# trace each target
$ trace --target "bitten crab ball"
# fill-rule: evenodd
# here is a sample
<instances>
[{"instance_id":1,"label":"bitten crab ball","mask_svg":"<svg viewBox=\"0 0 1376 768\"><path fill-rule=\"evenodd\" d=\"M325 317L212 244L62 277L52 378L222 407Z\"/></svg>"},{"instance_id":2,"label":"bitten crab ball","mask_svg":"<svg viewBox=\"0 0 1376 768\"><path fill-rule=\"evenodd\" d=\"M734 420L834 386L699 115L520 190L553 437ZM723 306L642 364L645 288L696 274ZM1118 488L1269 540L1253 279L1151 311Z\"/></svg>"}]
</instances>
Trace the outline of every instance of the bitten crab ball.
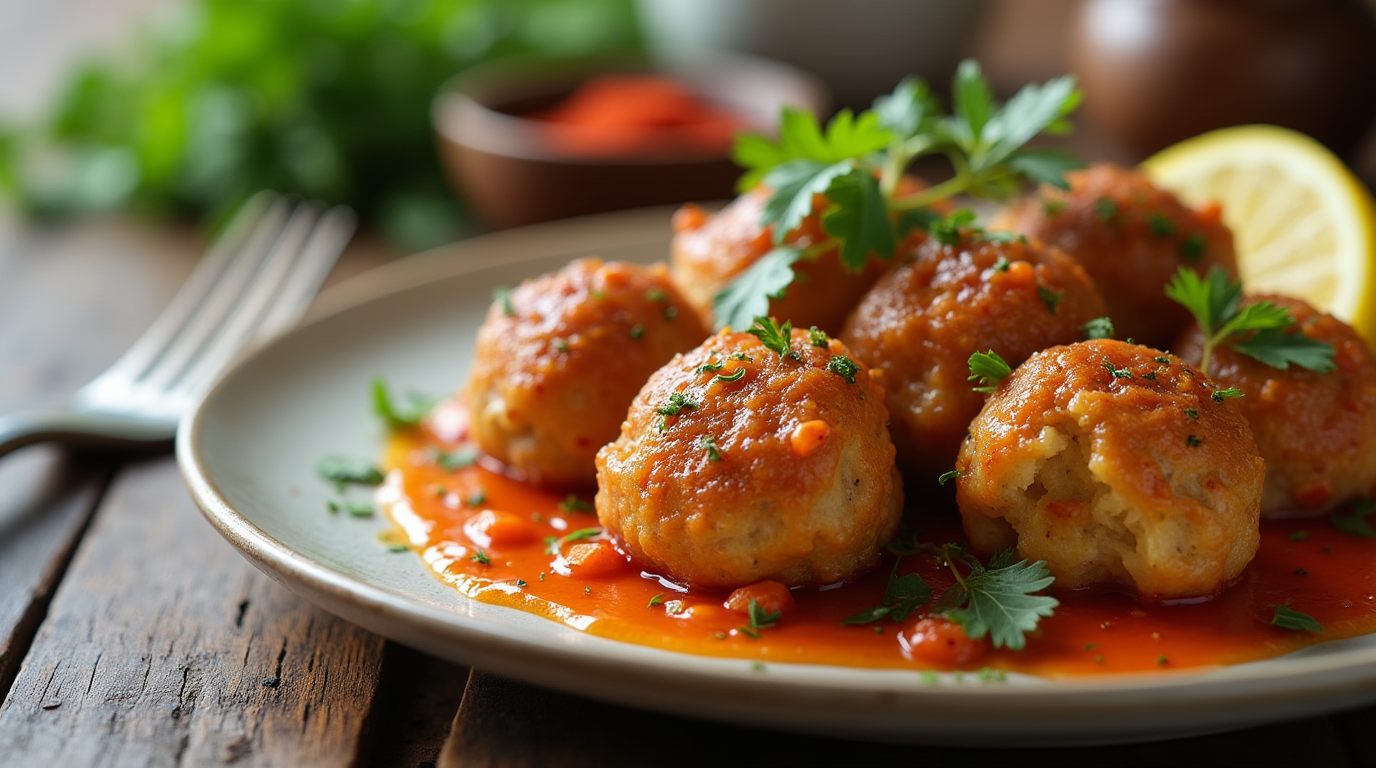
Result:
<instances>
[{"instance_id":1,"label":"bitten crab ball","mask_svg":"<svg viewBox=\"0 0 1376 768\"><path fill-rule=\"evenodd\" d=\"M599 451L596 508L601 523L644 568L692 586L737 587L769 579L790 585L835 583L874 566L897 526L902 512L902 486L893 462L895 450L888 436L883 391L840 341L795 329L790 336L776 336L768 345L749 333L719 333L656 372L635 399L617 440Z\"/></svg>"},{"instance_id":2,"label":"bitten crab ball","mask_svg":"<svg viewBox=\"0 0 1376 768\"><path fill-rule=\"evenodd\" d=\"M1265 467L1236 399L1218 394L1223 387L1176 358L1146 347L1113 340L1098 340L1050 348L1028 359L999 385L973 423L957 462L957 501L972 548L984 555L1012 547L1023 557L1045 561L1060 588L1103 586L1128 589L1153 600L1215 595L1238 577L1259 548L1260 501Z\"/></svg>"},{"instance_id":3,"label":"bitten crab ball","mask_svg":"<svg viewBox=\"0 0 1376 768\"><path fill-rule=\"evenodd\" d=\"M715 215L689 203L675 214L671 261L672 276L707 325L712 325L713 297L774 247L772 227L761 226L761 218L771 190L762 186L742 195ZM798 261L794 266L796 277L782 297L771 301L768 314L791 321L799 328L814 326L829 332L837 332L862 295L884 274L888 263L872 256L860 272L851 272L842 264L835 248L812 260ZM805 247L830 238L823 229L817 207L797 231L786 237L787 244ZM899 253L921 237L920 231L899 245ZM916 191L924 185L906 178L904 188ZM816 196L817 205L825 205L825 198Z\"/></svg>"},{"instance_id":4,"label":"bitten crab ball","mask_svg":"<svg viewBox=\"0 0 1376 768\"><path fill-rule=\"evenodd\" d=\"M479 333L467 392L473 437L483 451L523 474L530 482L549 487L590 486L595 478L594 458L598 448L615 439L629 405L648 376L678 353L693 348L708 332L669 280L666 269L582 258L555 272L525 282L512 291L497 296Z\"/></svg>"},{"instance_id":5,"label":"bitten crab ball","mask_svg":"<svg viewBox=\"0 0 1376 768\"><path fill-rule=\"evenodd\" d=\"M901 466L912 481L929 483L951 467L969 423L983 405L984 396L972 390L967 363L972 353L992 350L1013 364L1049 346L1080 340L1086 322L1104 315L1103 302L1089 277L1071 258L1026 239L990 236L973 229L927 240L914 254L904 257L864 298L847 323L841 337L862 361L881 372Z\"/></svg>"},{"instance_id":6,"label":"bitten crab ball","mask_svg":"<svg viewBox=\"0 0 1376 768\"><path fill-rule=\"evenodd\" d=\"M1170 193L1155 187L1142 172L1108 164L1096 164L1085 170L1066 174L1069 192L1049 187L1003 212L993 223L993 227L1017 231L1061 249L1079 262L1099 286L1120 338L1131 338L1160 348L1170 344L1190 324L1189 314L1164 295L1164 287L1182 264L1204 274L1215 264L1235 275L1236 271L1233 236L1221 220L1218 205L1192 209Z\"/></svg>"},{"instance_id":7,"label":"bitten crab ball","mask_svg":"<svg viewBox=\"0 0 1376 768\"><path fill-rule=\"evenodd\" d=\"M1369 493L1376 483L1376 359L1354 329L1332 316L1319 312L1301 300L1277 296L1245 297L1243 306L1266 300L1289 311L1297 324L1287 331L1329 344L1333 350L1332 366L1318 365L1314 371L1292 364L1286 369L1275 368L1223 344L1213 348L1208 373L1218 381L1245 394L1236 401L1250 425L1267 468L1262 503L1263 516L1274 517L1323 513L1337 503ZM1183 358L1197 365L1202 354L1202 336L1197 326L1186 333L1175 348Z\"/></svg>"}]
</instances>

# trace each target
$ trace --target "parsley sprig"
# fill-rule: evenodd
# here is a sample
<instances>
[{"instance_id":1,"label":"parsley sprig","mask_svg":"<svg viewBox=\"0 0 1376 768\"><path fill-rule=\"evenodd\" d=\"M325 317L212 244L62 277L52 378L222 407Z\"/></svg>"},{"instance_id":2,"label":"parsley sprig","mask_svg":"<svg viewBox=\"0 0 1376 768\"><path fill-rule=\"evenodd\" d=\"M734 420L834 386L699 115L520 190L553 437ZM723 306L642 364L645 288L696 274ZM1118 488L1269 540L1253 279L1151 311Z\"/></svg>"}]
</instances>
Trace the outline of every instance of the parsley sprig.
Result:
<instances>
[{"instance_id":1,"label":"parsley sprig","mask_svg":"<svg viewBox=\"0 0 1376 768\"><path fill-rule=\"evenodd\" d=\"M1025 178L1067 188L1062 174L1082 164L1067 153L1024 146L1037 135L1069 132L1067 117L1081 99L1069 75L1024 88L1005 104L999 105L978 63L970 59L961 64L953 81L953 110L948 115L925 81L909 77L863 112L841 111L823 128L813 113L784 108L777 140L754 134L741 134L734 148L734 160L746 170L738 185L742 192L762 183L771 189L762 211L761 225L772 228L774 248L715 296L713 312L718 326L746 327L756 317L767 313L770 299L780 298L794 279L794 264L836 249L845 268L858 273L871 256L892 259L898 241L912 226L925 226L937 219L930 206L960 193L1002 199L1014 193ZM916 192L899 195L899 182L912 161L930 155L946 156L953 170L952 178ZM827 237L800 248L786 244L813 211L816 194L827 199L819 219Z\"/></svg>"},{"instance_id":2,"label":"parsley sprig","mask_svg":"<svg viewBox=\"0 0 1376 768\"><path fill-rule=\"evenodd\" d=\"M394 400L387 383L382 377L377 377L372 380L371 391L374 412L386 425L390 430L397 431L416 428L435 404L431 398L414 393L409 393L399 401Z\"/></svg>"},{"instance_id":3,"label":"parsley sprig","mask_svg":"<svg viewBox=\"0 0 1376 768\"><path fill-rule=\"evenodd\" d=\"M1222 344L1272 367L1284 370L1292 364L1317 373L1327 373L1335 370L1333 346L1298 332L1286 333L1296 322L1288 310L1265 300L1240 307L1242 292L1240 283L1231 279L1222 268L1216 266L1203 278L1187 267L1181 267L1166 288L1166 294L1193 314L1204 336L1199 369L1207 374L1213 351Z\"/></svg>"},{"instance_id":4,"label":"parsley sprig","mask_svg":"<svg viewBox=\"0 0 1376 768\"><path fill-rule=\"evenodd\" d=\"M798 354L792 350L791 345L792 322L786 321L780 325L772 317L758 317L753 319L753 327L745 332L751 335L756 336L766 348L778 354L781 359L799 359Z\"/></svg>"},{"instance_id":5,"label":"parsley sprig","mask_svg":"<svg viewBox=\"0 0 1376 768\"><path fill-rule=\"evenodd\" d=\"M890 550L898 556L891 573L882 604L845 619L843 625L868 624L886 617L899 623L931 599L931 589L917 573L898 576L899 565L906 556L919 553L934 554L952 572L956 582L934 603L934 612L962 625L970 638L977 640L988 636L993 646L1021 650L1026 646L1026 634L1036 628L1041 619L1052 615L1059 602L1050 596L1036 594L1051 585L1054 581L1043 560L1032 563L1025 559L1014 563L1012 550L1006 550L993 556L986 565L956 542L943 545L917 544L900 538L890 544Z\"/></svg>"}]
</instances>

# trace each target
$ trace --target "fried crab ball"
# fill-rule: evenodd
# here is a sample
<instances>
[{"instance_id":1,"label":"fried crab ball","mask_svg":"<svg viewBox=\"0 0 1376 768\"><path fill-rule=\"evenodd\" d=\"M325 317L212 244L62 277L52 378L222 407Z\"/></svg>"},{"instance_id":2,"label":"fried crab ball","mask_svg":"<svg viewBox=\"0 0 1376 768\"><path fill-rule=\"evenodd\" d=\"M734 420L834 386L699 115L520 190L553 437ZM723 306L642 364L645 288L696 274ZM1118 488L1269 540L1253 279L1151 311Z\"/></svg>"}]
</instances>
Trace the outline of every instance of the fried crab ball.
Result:
<instances>
[{"instance_id":1,"label":"fried crab ball","mask_svg":"<svg viewBox=\"0 0 1376 768\"><path fill-rule=\"evenodd\" d=\"M479 333L467 393L472 435L483 451L523 474L530 482L549 487L590 486L595 479L594 458L599 447L615 439L627 408L648 376L677 353L693 348L708 333L668 278L666 269L582 258L556 272L527 281L494 302Z\"/></svg>"},{"instance_id":2,"label":"fried crab ball","mask_svg":"<svg viewBox=\"0 0 1376 768\"><path fill-rule=\"evenodd\" d=\"M900 463L910 482L930 483L951 467L971 419L978 413L985 399L968 381L970 354L992 350L1013 364L1048 346L1078 341L1085 323L1104 314L1104 304L1089 277L1071 258L1026 239L991 239L977 230L962 230L954 242L944 243L934 237L903 259L867 294L848 321L841 338L864 363L881 372Z\"/></svg>"},{"instance_id":3,"label":"fried crab ball","mask_svg":"<svg viewBox=\"0 0 1376 768\"><path fill-rule=\"evenodd\" d=\"M772 227L762 227L760 221L770 190L762 185L742 195L719 212L712 214L690 203L675 213L671 260L672 277L709 327L712 323L713 297L774 247ZM794 264L796 278L781 298L771 301L769 315L790 320L799 328L814 326L833 333L839 330L846 317L867 290L884 274L888 263L872 256L862 271L854 274L842 265L837 251L833 249L813 260L804 260ZM787 243L803 247L830 238L822 228L817 206L805 220L799 230L788 237ZM904 191L916 191L925 186L913 179L904 179ZM897 249L911 248L922 236L919 230ZM826 202L820 195L815 198L819 206Z\"/></svg>"},{"instance_id":4,"label":"fried crab ball","mask_svg":"<svg viewBox=\"0 0 1376 768\"><path fill-rule=\"evenodd\" d=\"M1017 231L1065 251L1083 266L1102 292L1119 336L1161 347L1168 345L1189 325L1189 313L1164 295L1164 287L1182 264L1204 274L1214 265L1236 274L1233 237L1221 220L1217 205L1192 210L1170 193L1155 187L1142 172L1108 164L1097 164L1085 170L1067 174L1068 193L1049 187L1003 212L992 224L993 228Z\"/></svg>"},{"instance_id":5,"label":"fried crab ball","mask_svg":"<svg viewBox=\"0 0 1376 768\"><path fill-rule=\"evenodd\" d=\"M874 566L897 526L902 512L902 483L893 465L895 451L888 434L882 389L839 341L795 329L784 357L748 333L719 333L656 372L635 399L617 440L598 451L596 508L600 522L643 567L688 585L730 588L770 580L790 585L835 583Z\"/></svg>"},{"instance_id":6,"label":"fried crab ball","mask_svg":"<svg viewBox=\"0 0 1376 768\"><path fill-rule=\"evenodd\" d=\"M957 462L957 501L973 549L985 555L1014 546L1022 558L1045 560L1059 587L1107 586L1130 589L1147 598L1164 600L1214 595L1236 579L1258 550L1260 501L1265 467L1236 399L1213 395L1222 387L1176 358L1146 347L1113 340L1098 340L1051 348L1033 356L1002 382L973 423Z\"/></svg>"},{"instance_id":7,"label":"fried crab ball","mask_svg":"<svg viewBox=\"0 0 1376 768\"><path fill-rule=\"evenodd\" d=\"M1225 386L1235 387L1245 394L1236 401L1249 423L1267 468L1261 506L1264 517L1319 514L1340 502L1369 493L1376 482L1376 359L1353 328L1297 299L1275 296L1245 297L1243 306L1265 300L1288 310L1305 336L1333 345L1335 370L1323 374L1292 365L1287 369L1274 368L1224 345L1214 347L1208 373ZM1202 351L1202 336L1197 326L1186 333L1175 348L1183 359L1197 365Z\"/></svg>"}]
</instances>

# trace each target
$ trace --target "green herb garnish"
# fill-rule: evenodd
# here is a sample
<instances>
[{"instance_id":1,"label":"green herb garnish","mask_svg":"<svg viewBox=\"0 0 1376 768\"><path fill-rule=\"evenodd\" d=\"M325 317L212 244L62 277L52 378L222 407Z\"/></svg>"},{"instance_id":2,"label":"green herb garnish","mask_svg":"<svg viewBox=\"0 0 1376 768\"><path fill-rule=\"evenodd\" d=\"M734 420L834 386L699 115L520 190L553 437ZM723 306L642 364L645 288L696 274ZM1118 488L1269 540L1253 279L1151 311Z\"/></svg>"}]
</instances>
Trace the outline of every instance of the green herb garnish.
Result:
<instances>
[{"instance_id":1,"label":"green herb garnish","mask_svg":"<svg viewBox=\"0 0 1376 768\"><path fill-rule=\"evenodd\" d=\"M384 476L380 469L372 463L343 456L327 456L318 462L316 468L319 475L326 480L335 484L336 488L341 491L346 484L377 485L383 482Z\"/></svg>"},{"instance_id":2,"label":"green herb garnish","mask_svg":"<svg viewBox=\"0 0 1376 768\"><path fill-rule=\"evenodd\" d=\"M760 223L771 228L777 248L743 273L713 300L717 326L743 327L768 311L769 299L780 297L794 278L793 264L800 259L814 259L835 249L845 267L858 273L871 256L889 260L901 235L913 226L925 227L937 218L929 206L958 194L1002 198L1012 195L1025 178L1066 188L1063 172L1081 166L1077 160L1057 150L1026 148L1027 141L1042 133L1064 133L1071 127L1065 119L1081 99L1069 76L1024 88L1004 105L997 103L978 63L968 60L960 64L952 87L954 111L947 115L925 82L910 77L859 116L843 109L823 129L814 115L785 107L776 141L753 133L739 136L733 156L746 170L738 186L742 192L763 182L771 189ZM898 194L899 180L915 158L943 154L956 172L946 182L909 194ZM812 212L815 194L827 199L819 217L827 238L804 249L782 246Z\"/></svg>"},{"instance_id":3,"label":"green herb garnish","mask_svg":"<svg viewBox=\"0 0 1376 768\"><path fill-rule=\"evenodd\" d=\"M390 430L398 431L417 427L434 404L432 399L411 392L400 404L394 402L386 382L382 377L377 377L372 380L371 389L373 408L376 415L381 418Z\"/></svg>"},{"instance_id":4,"label":"green herb garnish","mask_svg":"<svg viewBox=\"0 0 1376 768\"><path fill-rule=\"evenodd\" d=\"M705 450L709 461L716 462L721 462L723 458L716 444L715 438L710 435L704 435L699 442L699 446Z\"/></svg>"},{"instance_id":5,"label":"green herb garnish","mask_svg":"<svg viewBox=\"0 0 1376 768\"><path fill-rule=\"evenodd\" d=\"M1334 514L1329 517L1330 524L1336 529L1344 533L1361 538L1376 538L1376 531L1366 519L1376 512L1376 501L1364 497L1353 503L1351 514Z\"/></svg>"},{"instance_id":6,"label":"green herb garnish","mask_svg":"<svg viewBox=\"0 0 1376 768\"><path fill-rule=\"evenodd\" d=\"M1275 614L1269 623L1275 626L1290 630L1307 631L1314 633L1324 633L1326 628L1309 614L1294 610L1287 605L1274 605Z\"/></svg>"},{"instance_id":7,"label":"green herb garnish","mask_svg":"<svg viewBox=\"0 0 1376 768\"><path fill-rule=\"evenodd\" d=\"M563 511L568 512L592 512L596 509L593 504L582 499L576 494L568 494L564 500L559 503L558 508Z\"/></svg>"},{"instance_id":8,"label":"green herb garnish","mask_svg":"<svg viewBox=\"0 0 1376 768\"><path fill-rule=\"evenodd\" d=\"M353 517L370 517L375 514L375 510L372 504L368 502L356 501L346 501L344 504L344 510Z\"/></svg>"},{"instance_id":9,"label":"green herb garnish","mask_svg":"<svg viewBox=\"0 0 1376 768\"><path fill-rule=\"evenodd\" d=\"M511 288L503 287L498 287L492 290L492 300L501 307L504 315L510 317L516 314L511 298L512 294Z\"/></svg>"},{"instance_id":10,"label":"green herb garnish","mask_svg":"<svg viewBox=\"0 0 1376 768\"><path fill-rule=\"evenodd\" d=\"M729 383L739 381L745 375L746 371L745 367L740 367L730 374L719 374L714 377L714 381L718 382Z\"/></svg>"},{"instance_id":11,"label":"green herb garnish","mask_svg":"<svg viewBox=\"0 0 1376 768\"><path fill-rule=\"evenodd\" d=\"M976 382L980 385L973 387L974 392L991 393L995 391L1000 383L1011 373L1011 367L993 350L984 353L976 352L972 354L968 360L969 372L968 380Z\"/></svg>"},{"instance_id":12,"label":"green herb garnish","mask_svg":"<svg viewBox=\"0 0 1376 768\"><path fill-rule=\"evenodd\" d=\"M813 347L824 348L828 347L829 339L826 333L815 326L811 326L808 331L809 339Z\"/></svg>"},{"instance_id":13,"label":"green herb garnish","mask_svg":"<svg viewBox=\"0 0 1376 768\"><path fill-rule=\"evenodd\" d=\"M1162 214L1158 213L1153 213L1148 218L1148 229L1153 236L1160 238L1172 237L1176 231L1176 226L1169 218Z\"/></svg>"},{"instance_id":14,"label":"green herb garnish","mask_svg":"<svg viewBox=\"0 0 1376 768\"><path fill-rule=\"evenodd\" d=\"M1203 439L1193 434L1189 434L1186 441L1188 447L1193 448L1197 448L1203 444Z\"/></svg>"},{"instance_id":15,"label":"green herb garnish","mask_svg":"<svg viewBox=\"0 0 1376 768\"><path fill-rule=\"evenodd\" d=\"M1086 340L1103 339L1113 339L1115 331L1111 318L1105 317L1101 317L1090 320L1081 326L1081 331L1082 339Z\"/></svg>"},{"instance_id":16,"label":"green herb garnish","mask_svg":"<svg viewBox=\"0 0 1376 768\"><path fill-rule=\"evenodd\" d=\"M961 476L962 472L960 469L953 469L941 474L938 478L938 482L940 485L944 485L951 480L957 479Z\"/></svg>"},{"instance_id":17,"label":"green herb garnish","mask_svg":"<svg viewBox=\"0 0 1376 768\"><path fill-rule=\"evenodd\" d=\"M827 365L827 370L837 374L844 378L849 384L855 384L857 375L860 369L858 365L852 360L846 356L842 355L835 355L830 358Z\"/></svg>"},{"instance_id":18,"label":"green herb garnish","mask_svg":"<svg viewBox=\"0 0 1376 768\"><path fill-rule=\"evenodd\" d=\"M481 455L479 449L474 446L465 446L453 452L448 452L436 449L431 452L431 456L437 466L446 471L451 472L472 466Z\"/></svg>"},{"instance_id":19,"label":"green herb garnish","mask_svg":"<svg viewBox=\"0 0 1376 768\"><path fill-rule=\"evenodd\" d=\"M562 542L565 543L591 538L601 534L603 530L599 527L589 527L578 529L566 535L562 538Z\"/></svg>"},{"instance_id":20,"label":"green herb garnish","mask_svg":"<svg viewBox=\"0 0 1376 768\"><path fill-rule=\"evenodd\" d=\"M798 355L791 348L791 341L792 323L788 321L780 324L770 317L756 317L753 322L753 327L745 332L758 338L766 348L777 353L781 359L789 358L798 359Z\"/></svg>"},{"instance_id":21,"label":"green herb garnish","mask_svg":"<svg viewBox=\"0 0 1376 768\"><path fill-rule=\"evenodd\" d=\"M476 549L473 555L470 556L470 561L485 565L491 565L491 558L481 549Z\"/></svg>"},{"instance_id":22,"label":"green herb garnish","mask_svg":"<svg viewBox=\"0 0 1376 768\"><path fill-rule=\"evenodd\" d=\"M1199 369L1208 374L1213 350L1220 345L1228 346L1271 367L1287 370L1291 363L1320 374L1335 370L1333 345L1306 336L1302 333L1285 333L1295 322L1289 311L1263 300L1241 307L1241 284L1231 279L1221 267L1215 266L1204 279L1188 268L1181 267L1166 288L1167 295L1192 313L1202 332L1203 344Z\"/></svg>"},{"instance_id":23,"label":"green herb garnish","mask_svg":"<svg viewBox=\"0 0 1376 768\"><path fill-rule=\"evenodd\" d=\"M1057 292L1043 286L1039 286L1037 290L1039 297L1047 307L1050 313L1055 315L1057 306L1063 298L1063 292Z\"/></svg>"},{"instance_id":24,"label":"green herb garnish","mask_svg":"<svg viewBox=\"0 0 1376 768\"><path fill-rule=\"evenodd\" d=\"M1230 387L1225 389L1213 391L1211 394L1211 398L1214 402L1221 403L1226 399L1243 397L1244 393L1239 389L1235 387Z\"/></svg>"}]
</instances>

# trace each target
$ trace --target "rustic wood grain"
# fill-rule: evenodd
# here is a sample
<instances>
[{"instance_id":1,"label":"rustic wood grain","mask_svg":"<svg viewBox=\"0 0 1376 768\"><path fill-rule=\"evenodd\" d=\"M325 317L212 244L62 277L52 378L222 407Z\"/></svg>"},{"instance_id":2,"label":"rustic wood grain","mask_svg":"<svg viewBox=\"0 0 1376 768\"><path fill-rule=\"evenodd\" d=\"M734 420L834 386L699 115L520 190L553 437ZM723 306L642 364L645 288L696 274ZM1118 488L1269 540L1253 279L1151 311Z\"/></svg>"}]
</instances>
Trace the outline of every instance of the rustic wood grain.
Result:
<instances>
[{"instance_id":1,"label":"rustic wood grain","mask_svg":"<svg viewBox=\"0 0 1376 768\"><path fill-rule=\"evenodd\" d=\"M463 695L468 676L468 669L394 643L389 643L386 652L383 693L376 728L379 735L367 763L374 768L434 768Z\"/></svg>"},{"instance_id":2,"label":"rustic wood grain","mask_svg":"<svg viewBox=\"0 0 1376 768\"><path fill-rule=\"evenodd\" d=\"M1122 766L1129 768L1208 766L1337 766L1370 764L1351 760L1331 719L1306 720L1228 734L1127 746L1062 749L970 750L868 743L774 732L672 717L593 701L520 683L474 670L439 763L439 768L525 768L529 766L694 766L719 763L755 766L787 766L894 765L914 763L952 765L1016 765L1022 767Z\"/></svg>"},{"instance_id":3,"label":"rustic wood grain","mask_svg":"<svg viewBox=\"0 0 1376 768\"><path fill-rule=\"evenodd\" d=\"M83 541L12 688L0 710L0 753L13 765L175 766L180 765L350 765L368 751L369 718L377 692L385 641L306 604L257 572L207 526L189 502L172 459L160 458L132 465L120 473Z\"/></svg>"}]
</instances>

